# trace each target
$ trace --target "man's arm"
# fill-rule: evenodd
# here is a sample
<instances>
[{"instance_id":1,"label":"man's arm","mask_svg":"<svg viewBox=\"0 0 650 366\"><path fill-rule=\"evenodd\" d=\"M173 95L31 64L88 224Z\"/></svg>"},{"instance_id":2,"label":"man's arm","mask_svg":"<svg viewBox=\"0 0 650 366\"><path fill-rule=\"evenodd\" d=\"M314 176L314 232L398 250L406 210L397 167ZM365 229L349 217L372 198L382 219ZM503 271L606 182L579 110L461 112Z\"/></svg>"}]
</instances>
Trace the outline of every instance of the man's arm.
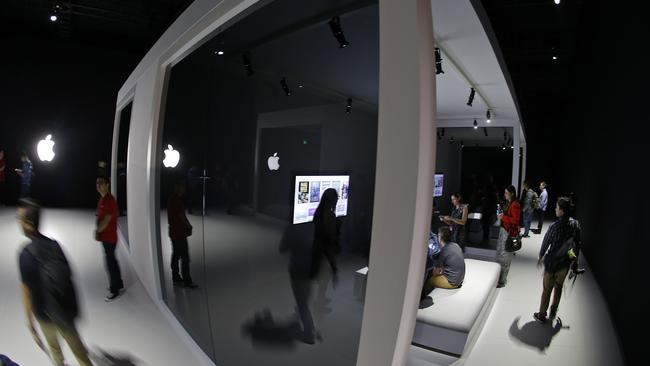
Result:
<instances>
[{"instance_id":1,"label":"man's arm","mask_svg":"<svg viewBox=\"0 0 650 366\"><path fill-rule=\"evenodd\" d=\"M97 233L100 233L104 231L108 226L109 225L112 218L112 215L110 214L106 214L103 219L99 221L97 229Z\"/></svg>"}]
</instances>

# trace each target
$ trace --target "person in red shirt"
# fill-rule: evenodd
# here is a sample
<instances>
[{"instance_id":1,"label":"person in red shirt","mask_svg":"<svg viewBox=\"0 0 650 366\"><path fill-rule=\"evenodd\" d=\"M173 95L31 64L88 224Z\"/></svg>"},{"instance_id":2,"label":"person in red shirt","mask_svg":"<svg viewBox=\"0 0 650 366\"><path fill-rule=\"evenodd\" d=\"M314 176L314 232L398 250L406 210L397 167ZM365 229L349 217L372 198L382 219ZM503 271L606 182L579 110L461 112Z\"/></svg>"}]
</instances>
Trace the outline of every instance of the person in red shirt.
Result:
<instances>
[{"instance_id":1,"label":"person in red shirt","mask_svg":"<svg viewBox=\"0 0 650 366\"><path fill-rule=\"evenodd\" d=\"M109 293L106 297L105 301L109 302L116 299L124 288L119 265L115 253L117 245L117 227L118 207L115 199L110 192L110 183L107 177L98 177L96 181L96 188L101 197L98 202L96 214L97 218L97 224L95 234L95 240L102 242L105 254L105 261L106 269L109 275L110 283Z\"/></svg>"},{"instance_id":2,"label":"person in red shirt","mask_svg":"<svg viewBox=\"0 0 650 366\"><path fill-rule=\"evenodd\" d=\"M5 153L3 149L0 149L0 204L6 204L5 199L5 186L6 176L5 172L6 168L5 157Z\"/></svg>"},{"instance_id":3,"label":"person in red shirt","mask_svg":"<svg viewBox=\"0 0 650 366\"><path fill-rule=\"evenodd\" d=\"M174 284L182 284L188 288L197 288L198 286L193 283L190 273L188 244L187 237L192 236L192 227L187 218L182 198L186 190L184 182L177 182L174 187L174 191L168 200L167 207L167 212L169 228L169 235L172 242L172 254L171 263L172 277ZM179 272L179 259L181 262L182 278Z\"/></svg>"},{"instance_id":4,"label":"person in red shirt","mask_svg":"<svg viewBox=\"0 0 650 366\"><path fill-rule=\"evenodd\" d=\"M516 188L511 185L506 189L504 193L506 201L503 213L499 213L498 217L501 221L501 226L499 231L499 235L497 243L496 257L497 261L501 266L501 270L498 287L505 287L512 257L512 253L505 251L506 242L509 236L517 237L520 232L520 228L519 224L520 220L521 208L517 199Z\"/></svg>"}]
</instances>

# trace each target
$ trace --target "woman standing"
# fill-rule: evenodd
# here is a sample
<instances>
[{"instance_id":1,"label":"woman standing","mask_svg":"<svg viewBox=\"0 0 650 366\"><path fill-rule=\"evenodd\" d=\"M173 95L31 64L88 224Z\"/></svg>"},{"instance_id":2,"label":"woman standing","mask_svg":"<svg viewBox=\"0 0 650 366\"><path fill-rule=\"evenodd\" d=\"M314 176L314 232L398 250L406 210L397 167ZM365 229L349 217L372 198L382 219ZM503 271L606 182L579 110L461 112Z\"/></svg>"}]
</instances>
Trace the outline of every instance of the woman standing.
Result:
<instances>
[{"instance_id":1,"label":"woman standing","mask_svg":"<svg viewBox=\"0 0 650 366\"><path fill-rule=\"evenodd\" d=\"M468 206L462 203L462 197L460 193L456 193L451 196L452 203L454 208L450 216L443 216L443 222L450 226L451 234L451 242L457 243L461 247L463 251L465 250L466 236L466 230L465 230L468 217Z\"/></svg>"},{"instance_id":2,"label":"woman standing","mask_svg":"<svg viewBox=\"0 0 650 366\"><path fill-rule=\"evenodd\" d=\"M498 217L501 221L501 227L500 227L496 253L497 262L501 265L501 271L498 286L500 288L505 286L507 282L507 278L512 257L512 253L505 251L506 242L509 236L518 237L520 230L519 222L521 210L519 202L517 201L516 188L511 185L506 189L504 193L506 201L503 213L498 214Z\"/></svg>"}]
</instances>

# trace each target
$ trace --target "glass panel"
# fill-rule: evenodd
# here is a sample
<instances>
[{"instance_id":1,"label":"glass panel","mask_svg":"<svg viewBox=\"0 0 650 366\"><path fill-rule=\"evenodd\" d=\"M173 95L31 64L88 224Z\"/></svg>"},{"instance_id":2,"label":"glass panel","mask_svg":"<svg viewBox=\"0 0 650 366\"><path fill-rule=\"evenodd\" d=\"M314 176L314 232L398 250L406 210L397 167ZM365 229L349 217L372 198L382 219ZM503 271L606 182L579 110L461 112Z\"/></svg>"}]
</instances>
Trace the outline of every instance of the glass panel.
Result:
<instances>
[{"instance_id":1,"label":"glass panel","mask_svg":"<svg viewBox=\"0 0 650 366\"><path fill-rule=\"evenodd\" d=\"M461 204L468 206L469 218L465 227L461 228L457 240L462 247L476 247L486 249L495 249L498 231L496 216L496 205L503 200L504 189L511 184L512 178L513 155L512 142L512 128L487 127L477 130L470 128L452 128L438 129L439 140L437 146L436 174L442 177L442 191L440 196L434 198L434 212L432 220L432 229L435 234L438 227L445 224L439 219L443 216L453 214L455 208L450 197L456 193L461 193Z\"/></svg>"},{"instance_id":2,"label":"glass panel","mask_svg":"<svg viewBox=\"0 0 650 366\"><path fill-rule=\"evenodd\" d=\"M120 231L126 239L127 248L129 245L128 235L127 206L127 191L126 187L127 177L127 168L128 144L131 118L132 102L129 102L120 112L117 156L116 177L116 182L113 183L116 185L117 198L119 211L118 226Z\"/></svg>"},{"instance_id":3,"label":"glass panel","mask_svg":"<svg viewBox=\"0 0 650 366\"><path fill-rule=\"evenodd\" d=\"M162 149L169 144L182 155L177 168L161 168L161 208L166 207L173 180L184 180L188 188L184 201L194 230L189 239L192 274L200 289L192 290L172 286L169 271L170 244L165 223L166 211L161 209L161 234L164 256L166 302L205 351L220 365L355 365L362 319L365 275L357 272L368 265L376 157L378 81L378 7L374 1L320 1L276 0L256 9L204 44L172 68L169 81ZM329 24L330 20L335 29L338 23L350 45L342 49ZM317 224L311 221L320 205Z\"/></svg>"}]
</instances>

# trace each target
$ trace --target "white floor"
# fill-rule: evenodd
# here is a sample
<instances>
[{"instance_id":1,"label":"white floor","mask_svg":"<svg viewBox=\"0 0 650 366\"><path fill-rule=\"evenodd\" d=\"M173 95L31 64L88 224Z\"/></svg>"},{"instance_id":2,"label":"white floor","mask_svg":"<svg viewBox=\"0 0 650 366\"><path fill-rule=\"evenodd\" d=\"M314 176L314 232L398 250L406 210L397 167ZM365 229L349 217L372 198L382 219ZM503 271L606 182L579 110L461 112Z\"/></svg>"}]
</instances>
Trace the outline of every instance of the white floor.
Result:
<instances>
[{"instance_id":1,"label":"white floor","mask_svg":"<svg viewBox=\"0 0 650 366\"><path fill-rule=\"evenodd\" d=\"M107 280L103 264L103 253L99 244L93 240L94 212L77 210L47 210L43 216L42 232L60 241L72 265L83 311L83 318L79 324L80 333L91 351L97 354L107 353L95 364L100 365L192 365L197 364L193 355L182 342L147 294L124 258L120 261L127 289L123 297L112 303L105 303ZM21 304L19 275L17 265L17 254L27 239L20 233L14 217L16 212L11 209L0 209L0 328L0 353L7 355L22 366L50 365L47 356L36 347L25 325L25 315ZM69 365L76 365L76 361L65 346L66 359Z\"/></svg>"},{"instance_id":2,"label":"white floor","mask_svg":"<svg viewBox=\"0 0 650 366\"><path fill-rule=\"evenodd\" d=\"M524 238L523 247L513 259L506 287L499 289L496 301L480 335L469 352L453 365L461 366L520 365L530 366L543 365L600 366L610 366L623 365L622 353L603 297L585 261L581 261L581 266L587 267L587 272L579 277L575 282L566 280L558 314L562 324L556 322L543 324L534 321L532 314L538 310L542 288L542 270L536 267L537 258L544 233L549 226L547 222L542 235L530 234L531 238ZM431 353L418 351L419 360L412 360L411 366L438 365L449 365L448 358ZM429 364L422 361L429 359Z\"/></svg>"},{"instance_id":3,"label":"white floor","mask_svg":"<svg viewBox=\"0 0 650 366\"><path fill-rule=\"evenodd\" d=\"M592 275L588 272L577 280L575 286L567 282L559 311L562 327L555 324L540 325L532 320L532 313L538 310L542 273L535 265L542 235L534 235L524 242L524 247L513 260L507 286L499 291L495 304L478 339L468 354L454 364L459 365L572 365L622 365L621 352L604 301ZM92 351L109 353L113 360L105 365L197 365L194 357L147 295L125 260L121 260L127 291L123 297L114 303L104 303L107 284L101 248L92 238L94 215L92 211L68 210L46 210L43 219L43 232L61 242L72 264L85 317L79 324L81 334ZM26 240L20 233L14 218L14 210L0 208L0 324L3 330L0 334L0 353L8 355L21 365L37 366L49 364L47 358L34 344L26 327L20 298L17 253ZM453 358L436 356L425 351L419 354L418 366L437 364L448 365L453 362ZM320 363L312 348L300 346L291 356ZM336 321L346 321L345 314L362 305L348 301L350 305L337 304L335 314L344 317ZM258 355L277 362L283 358L276 353L257 349ZM323 347L326 354L335 357L337 347ZM246 306L246 315L252 316L252 309L261 310L265 306ZM340 335L334 336L337 330L331 329L329 338L335 346ZM70 365L76 364L70 354L66 352ZM247 354L256 348L249 348Z\"/></svg>"}]
</instances>

